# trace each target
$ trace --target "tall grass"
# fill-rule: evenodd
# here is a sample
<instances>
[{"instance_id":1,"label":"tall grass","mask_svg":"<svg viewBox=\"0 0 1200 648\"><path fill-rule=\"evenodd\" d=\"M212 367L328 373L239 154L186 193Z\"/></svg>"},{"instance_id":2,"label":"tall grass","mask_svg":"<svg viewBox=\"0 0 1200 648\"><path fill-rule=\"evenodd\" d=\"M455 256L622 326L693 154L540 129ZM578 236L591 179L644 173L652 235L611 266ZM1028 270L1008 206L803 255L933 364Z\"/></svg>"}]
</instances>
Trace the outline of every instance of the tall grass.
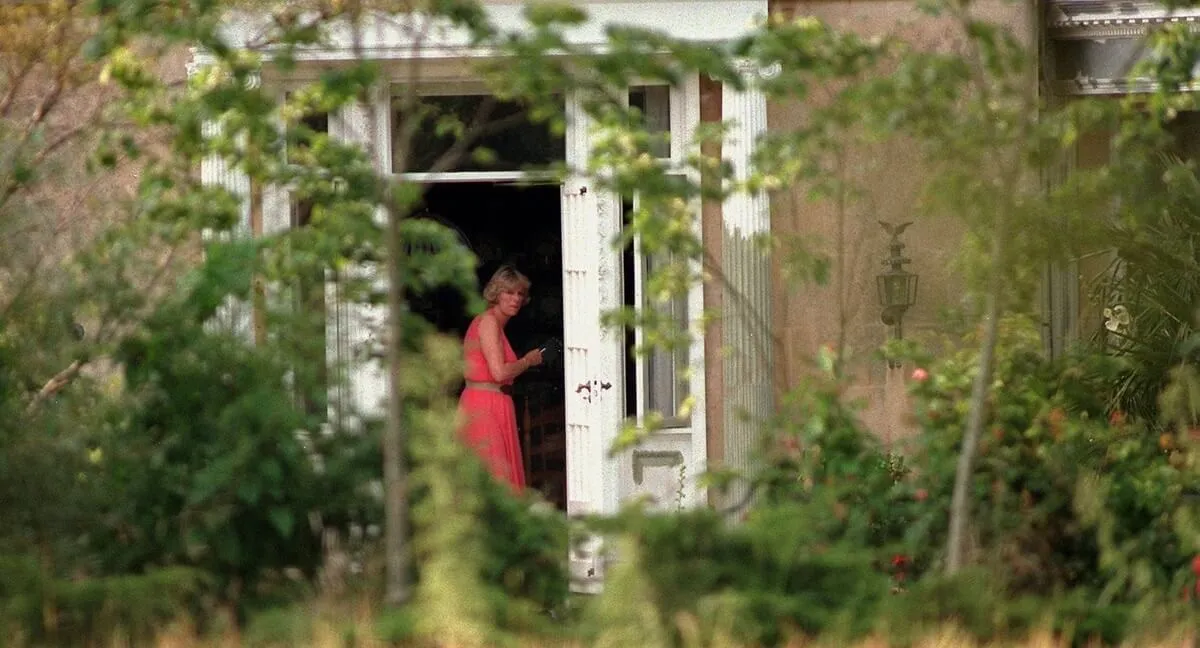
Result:
<instances>
[{"instance_id":1,"label":"tall grass","mask_svg":"<svg viewBox=\"0 0 1200 648\"><path fill-rule=\"evenodd\" d=\"M335 610L294 610L291 619L295 626L276 628L278 635L268 636L261 630L249 629L245 632L228 632L216 637L200 638L185 623L166 629L154 645L158 648L272 648L285 646L300 648L378 648L398 646L453 648L467 648L474 645L431 639L414 639L394 642L381 639L377 630L379 618L372 613L369 605L348 606L339 603ZM1070 638L1043 631L1014 642L979 643L953 625L932 629L914 643L893 642L886 636L876 635L853 644L853 648L998 648L1002 647L1070 648L1074 645L1093 645L1073 643ZM629 643L628 627L610 628L593 639L547 639L543 637L520 637L519 645L531 648L592 648L599 645L642 647L653 647L644 641ZM1180 629L1164 632L1161 636L1124 644L1130 648L1196 648L1197 632ZM695 618L683 617L677 620L685 641L680 648L750 648L719 636L702 641L686 628L698 625ZM788 648L833 648L847 645L840 641L800 636L794 636L784 644ZM114 639L112 648L127 646Z\"/></svg>"}]
</instances>

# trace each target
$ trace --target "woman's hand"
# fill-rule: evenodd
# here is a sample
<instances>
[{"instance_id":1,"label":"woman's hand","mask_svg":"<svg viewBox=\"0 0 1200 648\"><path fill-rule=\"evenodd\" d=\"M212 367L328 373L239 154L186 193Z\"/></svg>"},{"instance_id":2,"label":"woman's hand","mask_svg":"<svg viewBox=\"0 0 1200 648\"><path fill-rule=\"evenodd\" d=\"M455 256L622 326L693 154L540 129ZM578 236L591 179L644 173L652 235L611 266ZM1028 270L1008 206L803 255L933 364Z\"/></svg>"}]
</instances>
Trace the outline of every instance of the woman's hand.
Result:
<instances>
[{"instance_id":1,"label":"woman's hand","mask_svg":"<svg viewBox=\"0 0 1200 648\"><path fill-rule=\"evenodd\" d=\"M541 349L535 349L526 353L522 360L530 367L541 365L543 362L543 354Z\"/></svg>"}]
</instances>

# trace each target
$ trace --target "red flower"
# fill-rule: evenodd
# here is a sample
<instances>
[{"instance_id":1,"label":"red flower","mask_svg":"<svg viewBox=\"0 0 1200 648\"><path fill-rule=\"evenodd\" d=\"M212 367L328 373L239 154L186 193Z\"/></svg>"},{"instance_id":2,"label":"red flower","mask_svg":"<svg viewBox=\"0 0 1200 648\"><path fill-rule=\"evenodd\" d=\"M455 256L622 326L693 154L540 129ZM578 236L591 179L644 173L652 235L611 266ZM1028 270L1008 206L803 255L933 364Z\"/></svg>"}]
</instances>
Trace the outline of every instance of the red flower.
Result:
<instances>
[{"instance_id":1,"label":"red flower","mask_svg":"<svg viewBox=\"0 0 1200 648\"><path fill-rule=\"evenodd\" d=\"M1191 566L1194 574L1200 577L1200 555L1198 555L1193 558Z\"/></svg>"},{"instance_id":2,"label":"red flower","mask_svg":"<svg viewBox=\"0 0 1200 648\"><path fill-rule=\"evenodd\" d=\"M780 453L789 458L794 458L801 454L801 445L799 439L794 436L785 436L778 440L778 449Z\"/></svg>"},{"instance_id":3,"label":"red flower","mask_svg":"<svg viewBox=\"0 0 1200 648\"><path fill-rule=\"evenodd\" d=\"M914 499L919 502L925 501L928 498L929 494L927 490L923 488L915 490Z\"/></svg>"},{"instance_id":4,"label":"red flower","mask_svg":"<svg viewBox=\"0 0 1200 648\"><path fill-rule=\"evenodd\" d=\"M1052 436L1057 439L1061 436L1062 430L1062 424L1066 421L1067 417L1065 411L1060 408L1056 407L1049 414L1049 425Z\"/></svg>"},{"instance_id":5,"label":"red flower","mask_svg":"<svg viewBox=\"0 0 1200 648\"><path fill-rule=\"evenodd\" d=\"M917 368L913 370L911 375L911 379L918 382L922 382L928 379L929 375L927 371L923 368Z\"/></svg>"},{"instance_id":6,"label":"red flower","mask_svg":"<svg viewBox=\"0 0 1200 648\"><path fill-rule=\"evenodd\" d=\"M1124 412L1119 410L1114 410L1111 414L1109 419L1110 425L1117 427L1122 427L1126 421L1126 416Z\"/></svg>"},{"instance_id":7,"label":"red flower","mask_svg":"<svg viewBox=\"0 0 1200 648\"><path fill-rule=\"evenodd\" d=\"M911 559L905 555L901 554L897 554L892 557L891 561L892 567L902 568L908 564Z\"/></svg>"}]
</instances>

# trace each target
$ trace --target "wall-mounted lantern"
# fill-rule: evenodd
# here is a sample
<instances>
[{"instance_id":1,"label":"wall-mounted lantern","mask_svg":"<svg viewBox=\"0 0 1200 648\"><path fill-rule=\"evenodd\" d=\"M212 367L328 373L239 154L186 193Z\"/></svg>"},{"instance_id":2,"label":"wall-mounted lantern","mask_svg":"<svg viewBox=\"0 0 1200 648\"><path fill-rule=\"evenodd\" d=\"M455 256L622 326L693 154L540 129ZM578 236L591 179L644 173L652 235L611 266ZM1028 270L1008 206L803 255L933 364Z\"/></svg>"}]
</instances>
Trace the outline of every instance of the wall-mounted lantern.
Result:
<instances>
[{"instance_id":1,"label":"wall-mounted lantern","mask_svg":"<svg viewBox=\"0 0 1200 648\"><path fill-rule=\"evenodd\" d=\"M903 317L907 310L915 304L919 278L917 274L906 271L903 266L912 261L902 255L905 244L898 239L911 222L894 225L881 221L880 224L891 237L889 244L889 255L882 263L887 269L876 277L879 300L882 308L881 319L884 324L892 327L894 337L900 340L903 336L902 323Z\"/></svg>"}]
</instances>

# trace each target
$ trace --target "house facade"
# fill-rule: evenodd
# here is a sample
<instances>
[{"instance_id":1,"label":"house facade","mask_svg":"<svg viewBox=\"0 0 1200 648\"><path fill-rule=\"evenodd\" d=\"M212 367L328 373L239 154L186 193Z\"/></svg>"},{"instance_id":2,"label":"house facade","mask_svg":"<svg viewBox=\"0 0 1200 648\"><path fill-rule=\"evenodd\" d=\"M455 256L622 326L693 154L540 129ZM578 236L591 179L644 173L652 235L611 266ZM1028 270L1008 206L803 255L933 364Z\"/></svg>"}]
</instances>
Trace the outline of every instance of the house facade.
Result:
<instances>
[{"instance_id":1,"label":"house facade","mask_svg":"<svg viewBox=\"0 0 1200 648\"><path fill-rule=\"evenodd\" d=\"M728 408L712 410L736 426L748 426L732 414L736 406L761 415L770 410L770 355L762 354L760 332L726 326L719 340L699 326L708 288L697 287L677 307L697 335L697 347L677 357L644 358L629 354L627 336L601 327L601 314L624 304L630 292L637 296L647 265L641 258L631 264L608 244L621 229L624 201L579 177L554 187L557 205L553 218L559 237L563 357L562 422L566 511L571 514L615 512L622 502L644 495L663 506L693 506L706 500L696 481L709 460L711 440L750 439L749 431L718 436L706 402L724 397L706 386L711 364L719 363L737 372L742 386ZM347 32L329 48L302 54L300 66L286 78L262 78L283 96L289 87L318 73L322 66L367 57L381 62L388 82L376 90L373 106L353 106L327 119L330 136L362 144L373 152L382 173L391 172L391 119L368 120L368 114L393 116L392 85L410 82L408 61L421 57L421 92L433 100L481 93L482 81L474 76L472 61L487 54L472 47L462 35L446 32L415 47L404 26L383 20L365 31L365 40L357 41ZM744 176L754 138L766 127L766 103L760 93L721 87L696 76L674 87L631 86L630 98L662 116L662 127L671 134L671 146L659 155L682 166L690 134L703 119L725 119L736 123L725 154ZM654 26L680 38L717 43L741 36L766 15L766 3L743 0L689 0L645 3L603 1L587 5L593 22L569 35L578 45L604 44L603 24L619 23ZM726 254L738 269L732 283L758 317L770 312L770 267L748 242L770 229L769 203L766 197L737 197L705 210L706 224L717 223L725 240L746 242L743 250L728 244ZM295 210L285 188L252 188L245 177L216 158L202 165L204 181L226 185L246 198L244 229L252 234L271 234L296 225ZM331 352L367 343L383 313L341 303L332 307L327 328ZM518 170L428 172L419 169L406 173L406 179L466 191L478 185L509 185L523 176ZM668 425L637 449L617 458L607 454L628 415L645 416L653 409L668 414ZM568 127L561 148L562 160L571 166L585 166L590 149L588 117L575 97L565 97ZM359 362L351 370L345 396L364 409L378 408L386 391L386 378L377 366ZM523 19L521 4L496 3L487 5L493 20L503 28L519 28ZM253 15L231 20L228 35L235 42L251 42L259 25ZM245 311L230 318L250 333L254 317ZM684 399L694 403L685 416L674 415ZM740 457L745 451L736 443L721 454ZM498 214L515 224L522 214ZM336 295L336 286L328 286L325 294Z\"/></svg>"},{"instance_id":2,"label":"house facade","mask_svg":"<svg viewBox=\"0 0 1200 648\"><path fill-rule=\"evenodd\" d=\"M804 187L695 205L700 235L724 278L698 287L672 307L674 316L691 325L697 342L686 354L640 357L630 353L627 335L600 326L601 313L641 299L641 280L653 259L627 257L607 244L620 230L628 202L579 178L539 189L537 199L502 193L523 177L519 170L405 171L405 178L429 184L445 217L483 258L513 258L489 252L502 237L469 219L485 204L490 220L509 224L504 229L545 227L546 274L534 293L557 301L544 317L560 321L564 352L561 374L550 377L551 406L523 412L524 441L558 457L561 504L569 514L612 513L624 502L641 497L662 508L728 504L699 486L697 478L709 465L748 466L754 452L756 420L771 414L778 395L803 377L816 351L841 339L850 351L851 395L865 399L864 421L887 442L909 433L904 383L912 367L891 367L871 355L890 333L881 319L874 279L887 252L887 235L876 223L912 221L922 174L913 151L898 144L871 149L847 147L847 170L868 192L851 211L806 199ZM583 3L592 21L569 34L575 43L602 45L604 24L629 24L658 29L680 38L718 44L739 37L770 14L819 17L836 27L864 33L899 35L924 48L951 48L958 42L946 23L927 17L910 0L822 1L778 0L593 0ZM488 53L472 47L461 34L443 33L416 46L402 22L381 21L360 35L340 34L329 48L305 53L290 76L262 79L281 93L328 65L365 56L380 62L385 78L367 106L355 105L327 119L330 134L372 150L380 172L391 174L395 85L411 82L411 61L421 60L421 94L448 104L484 93L471 63ZM1078 94L1129 92L1116 61L1132 47L1149 22L1180 19L1144 3L1060 0L1043 4L992 1L978 3L982 15L1010 25L1038 51L1043 64L1043 89L1062 101ZM628 96L672 138L659 157L680 164L692 132L700 123L723 120L733 125L721 152L744 177L756 137L773 128L792 128L806 118L803 104L770 103L756 90L740 92L698 75L672 87L633 83ZM909 334L935 331L942 307L962 305L963 282L954 264L960 232L952 222L917 221L904 235L913 270L921 275L921 294L904 321ZM257 187L216 159L201 169L206 182L224 184L245 197L244 229L252 235L277 232L296 225L294 207L284 188ZM839 258L828 286L791 285L754 242L765 232L827 242L825 251ZM1060 346L1077 333L1083 312L1077 263L1048 269L1043 296L1048 346ZM368 343L383 314L365 307L338 304L333 283L327 286L329 356L346 359L348 349ZM581 167L590 153L589 121L577 98L567 96L568 129L550 156ZM358 362L339 396L365 409L378 408L387 385L380 367ZM627 418L663 413L668 423L636 449L611 457L608 451ZM486 8L500 27L519 28L523 21L520 3L488 2ZM249 42L258 27L253 15L230 21L229 38ZM572 564L577 576L603 572L581 555ZM1104 148L1087 140L1078 146L1081 165ZM251 332L252 314L233 313L231 321ZM701 320L704 310L720 314L714 321ZM461 202L474 191L484 203Z\"/></svg>"}]
</instances>

